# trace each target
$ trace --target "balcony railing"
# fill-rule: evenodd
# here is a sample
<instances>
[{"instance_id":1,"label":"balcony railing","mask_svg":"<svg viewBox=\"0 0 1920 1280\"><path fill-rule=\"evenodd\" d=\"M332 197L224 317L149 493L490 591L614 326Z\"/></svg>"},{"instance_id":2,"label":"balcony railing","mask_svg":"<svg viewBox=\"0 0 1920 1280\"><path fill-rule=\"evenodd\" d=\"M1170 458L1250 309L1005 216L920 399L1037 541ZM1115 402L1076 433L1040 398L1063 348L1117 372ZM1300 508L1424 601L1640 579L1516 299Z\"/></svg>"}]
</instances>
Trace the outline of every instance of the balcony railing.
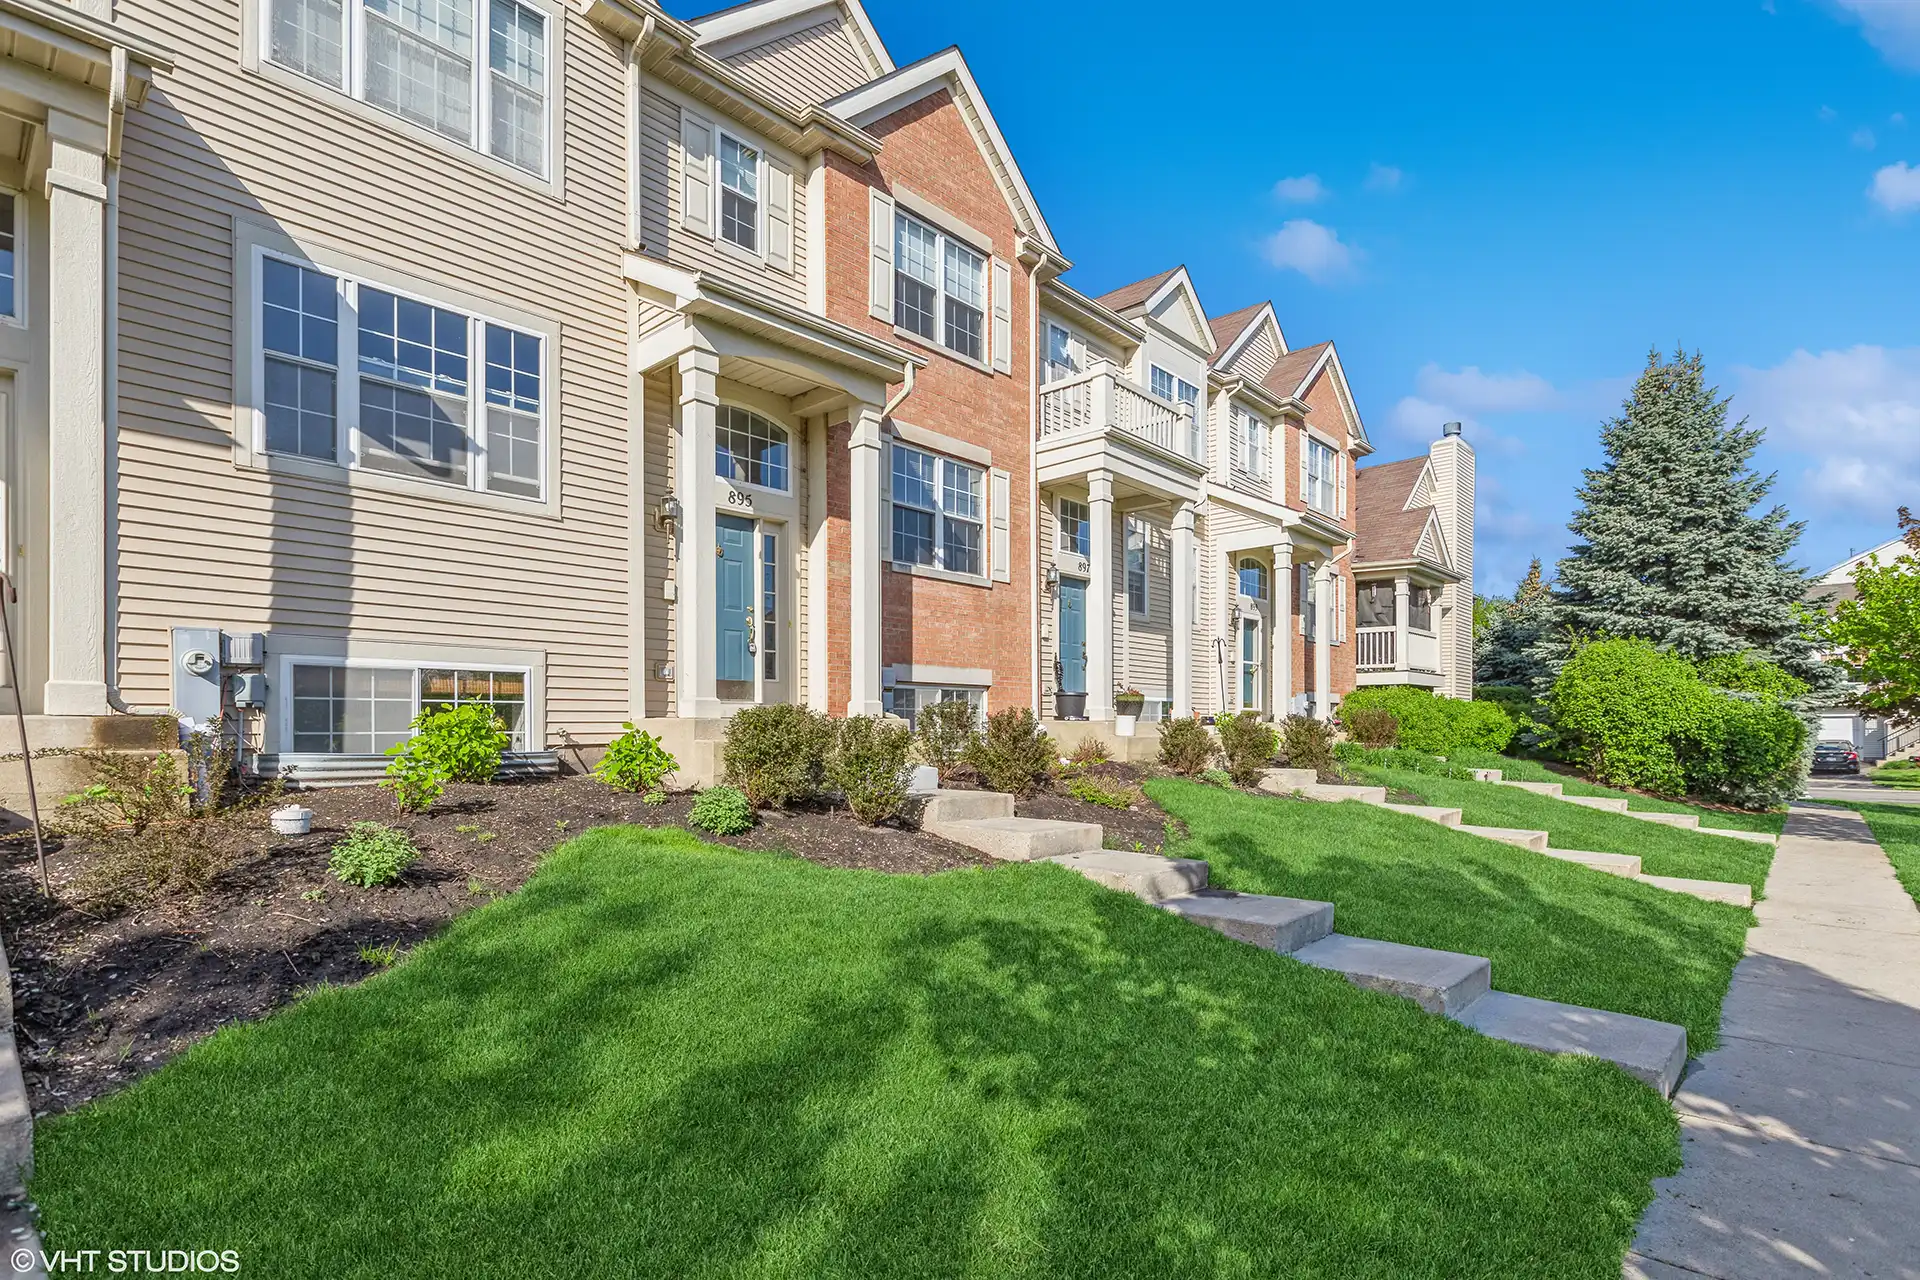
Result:
<instances>
[{"instance_id":1,"label":"balcony railing","mask_svg":"<svg viewBox=\"0 0 1920 1280\"><path fill-rule=\"evenodd\" d=\"M1045 437L1087 430L1109 428L1139 438L1167 452L1199 463L1205 460L1204 433L1190 405L1163 400L1121 376L1115 365L1099 360L1087 371L1043 389L1041 397L1041 436Z\"/></svg>"},{"instance_id":2,"label":"balcony railing","mask_svg":"<svg viewBox=\"0 0 1920 1280\"><path fill-rule=\"evenodd\" d=\"M1362 671L1385 671L1408 670L1437 674L1441 671L1438 636L1411 629L1407 634L1407 651L1403 660L1398 653L1398 632L1395 626L1355 628L1357 668Z\"/></svg>"},{"instance_id":3,"label":"balcony railing","mask_svg":"<svg viewBox=\"0 0 1920 1280\"><path fill-rule=\"evenodd\" d=\"M1356 638L1358 643L1357 664L1360 670L1393 670L1396 665L1396 652L1397 630L1393 627L1374 627L1370 628L1356 628Z\"/></svg>"}]
</instances>

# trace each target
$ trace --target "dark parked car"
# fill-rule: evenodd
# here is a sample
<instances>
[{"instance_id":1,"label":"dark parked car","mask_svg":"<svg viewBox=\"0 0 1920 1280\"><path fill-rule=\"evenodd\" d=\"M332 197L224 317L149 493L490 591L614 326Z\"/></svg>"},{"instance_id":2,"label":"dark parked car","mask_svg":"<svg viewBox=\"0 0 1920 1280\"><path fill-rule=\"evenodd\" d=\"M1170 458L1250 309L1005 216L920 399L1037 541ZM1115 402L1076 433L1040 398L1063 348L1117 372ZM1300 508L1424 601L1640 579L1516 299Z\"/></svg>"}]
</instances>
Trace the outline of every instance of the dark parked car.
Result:
<instances>
[{"instance_id":1,"label":"dark parked car","mask_svg":"<svg viewBox=\"0 0 1920 1280\"><path fill-rule=\"evenodd\" d=\"M1859 773L1859 753L1851 742L1843 740L1823 740L1816 744L1812 767L1814 772L1836 772Z\"/></svg>"}]
</instances>

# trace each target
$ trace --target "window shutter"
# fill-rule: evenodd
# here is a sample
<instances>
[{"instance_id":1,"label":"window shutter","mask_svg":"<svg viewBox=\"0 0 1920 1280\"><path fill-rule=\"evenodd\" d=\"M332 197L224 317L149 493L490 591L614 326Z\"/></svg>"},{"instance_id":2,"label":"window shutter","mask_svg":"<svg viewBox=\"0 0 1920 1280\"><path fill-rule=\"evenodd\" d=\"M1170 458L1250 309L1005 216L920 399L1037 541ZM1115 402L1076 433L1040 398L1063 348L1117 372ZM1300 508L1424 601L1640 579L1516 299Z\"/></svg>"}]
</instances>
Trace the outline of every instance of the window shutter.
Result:
<instances>
[{"instance_id":1,"label":"window shutter","mask_svg":"<svg viewBox=\"0 0 1920 1280\"><path fill-rule=\"evenodd\" d=\"M689 111L683 111L681 123L682 156L681 223L687 230L710 237L714 234L714 167L713 128L711 122Z\"/></svg>"},{"instance_id":2,"label":"window shutter","mask_svg":"<svg viewBox=\"0 0 1920 1280\"><path fill-rule=\"evenodd\" d=\"M891 322L893 317L895 206L891 197L877 190L871 190L870 206L871 277L870 288L870 314L875 318Z\"/></svg>"},{"instance_id":3,"label":"window shutter","mask_svg":"<svg viewBox=\"0 0 1920 1280\"><path fill-rule=\"evenodd\" d=\"M1345 643L1347 636L1349 604L1346 578L1342 575L1334 579L1337 597L1336 643Z\"/></svg>"},{"instance_id":4,"label":"window shutter","mask_svg":"<svg viewBox=\"0 0 1920 1280\"><path fill-rule=\"evenodd\" d=\"M1309 566L1301 565L1295 568L1295 612L1299 633L1305 637L1308 631L1307 618L1310 596Z\"/></svg>"},{"instance_id":5,"label":"window shutter","mask_svg":"<svg viewBox=\"0 0 1920 1280\"><path fill-rule=\"evenodd\" d=\"M991 289L992 325L991 345L993 370L1000 373L1011 373L1012 307L1012 271L1007 262L996 257L992 261Z\"/></svg>"},{"instance_id":6,"label":"window shutter","mask_svg":"<svg viewBox=\"0 0 1920 1280\"><path fill-rule=\"evenodd\" d=\"M1299 432L1299 488L1298 492L1300 506L1304 509L1309 506L1309 434L1303 427Z\"/></svg>"},{"instance_id":7,"label":"window shutter","mask_svg":"<svg viewBox=\"0 0 1920 1280\"><path fill-rule=\"evenodd\" d=\"M769 158L767 162L767 250L769 266L790 273L793 269L793 174L786 166Z\"/></svg>"},{"instance_id":8,"label":"window shutter","mask_svg":"<svg viewBox=\"0 0 1920 1280\"><path fill-rule=\"evenodd\" d=\"M993 469L990 478L990 556L992 581L1011 582L1010 506L1011 475L1007 470Z\"/></svg>"},{"instance_id":9,"label":"window shutter","mask_svg":"<svg viewBox=\"0 0 1920 1280\"><path fill-rule=\"evenodd\" d=\"M1348 468L1349 460L1345 454L1338 454L1336 460L1338 491L1338 514L1341 519L1345 519L1347 515Z\"/></svg>"}]
</instances>

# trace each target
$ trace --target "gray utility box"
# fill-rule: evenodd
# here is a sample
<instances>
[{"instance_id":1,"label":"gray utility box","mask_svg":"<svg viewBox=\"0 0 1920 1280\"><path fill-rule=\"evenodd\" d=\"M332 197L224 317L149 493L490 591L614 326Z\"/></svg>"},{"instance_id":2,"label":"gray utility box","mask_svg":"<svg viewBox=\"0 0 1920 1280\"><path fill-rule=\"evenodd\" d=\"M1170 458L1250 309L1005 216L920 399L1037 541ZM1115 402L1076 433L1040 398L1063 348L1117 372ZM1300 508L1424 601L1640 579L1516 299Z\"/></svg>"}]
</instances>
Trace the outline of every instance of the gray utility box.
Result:
<instances>
[{"instance_id":1,"label":"gray utility box","mask_svg":"<svg viewBox=\"0 0 1920 1280\"><path fill-rule=\"evenodd\" d=\"M237 709L260 709L267 705L268 684L265 673L256 671L234 673L230 678L233 705Z\"/></svg>"},{"instance_id":2,"label":"gray utility box","mask_svg":"<svg viewBox=\"0 0 1920 1280\"><path fill-rule=\"evenodd\" d=\"M223 651L221 631L214 628L182 628L172 629L172 701L175 712L197 725L203 725L220 717L223 712L221 655Z\"/></svg>"},{"instance_id":3,"label":"gray utility box","mask_svg":"<svg viewBox=\"0 0 1920 1280\"><path fill-rule=\"evenodd\" d=\"M223 665L232 668L264 668L266 658L264 634L255 633L222 633Z\"/></svg>"}]
</instances>

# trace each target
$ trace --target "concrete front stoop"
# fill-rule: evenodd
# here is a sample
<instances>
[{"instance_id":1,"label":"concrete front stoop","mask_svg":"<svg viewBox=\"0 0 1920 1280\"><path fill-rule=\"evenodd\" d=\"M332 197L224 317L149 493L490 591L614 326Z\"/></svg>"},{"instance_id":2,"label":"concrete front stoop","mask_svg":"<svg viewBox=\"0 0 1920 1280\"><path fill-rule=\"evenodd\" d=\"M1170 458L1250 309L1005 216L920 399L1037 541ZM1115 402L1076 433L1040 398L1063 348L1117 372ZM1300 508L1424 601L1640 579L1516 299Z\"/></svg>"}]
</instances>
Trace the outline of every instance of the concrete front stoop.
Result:
<instances>
[{"instance_id":1,"label":"concrete front stoop","mask_svg":"<svg viewBox=\"0 0 1920 1280\"><path fill-rule=\"evenodd\" d=\"M32 715L26 716L26 742L33 754L34 788L43 817L62 800L96 781L92 767L78 752L99 752L147 757L171 753L184 772L185 753L179 750L178 722L171 716L138 714L58 716ZM30 812L19 728L15 716L0 714L0 781L0 830L25 825L25 816Z\"/></svg>"}]
</instances>

